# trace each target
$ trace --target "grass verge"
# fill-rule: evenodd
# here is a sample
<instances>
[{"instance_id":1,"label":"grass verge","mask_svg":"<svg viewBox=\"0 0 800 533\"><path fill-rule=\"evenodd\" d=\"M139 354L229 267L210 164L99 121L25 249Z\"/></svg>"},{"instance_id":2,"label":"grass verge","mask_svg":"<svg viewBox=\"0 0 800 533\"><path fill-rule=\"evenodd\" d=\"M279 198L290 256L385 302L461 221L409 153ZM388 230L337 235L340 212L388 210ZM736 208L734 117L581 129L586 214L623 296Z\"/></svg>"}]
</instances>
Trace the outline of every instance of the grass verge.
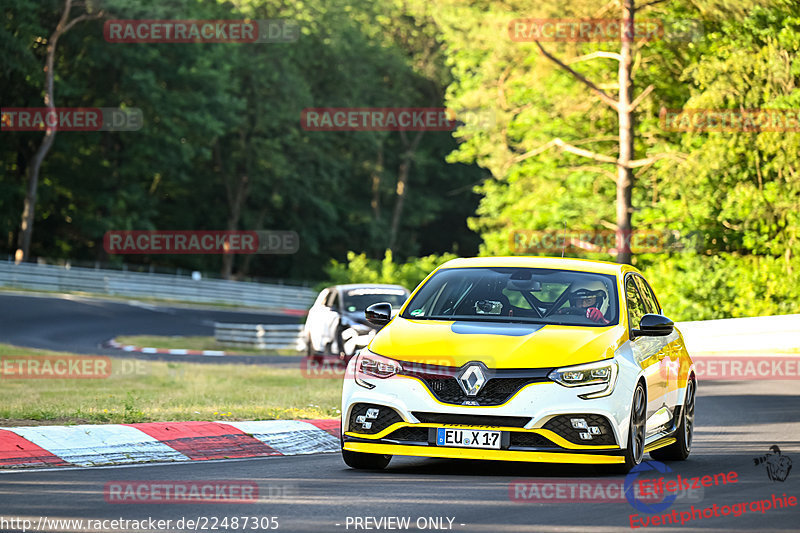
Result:
<instances>
[{"instance_id":1,"label":"grass verge","mask_svg":"<svg viewBox=\"0 0 800 533\"><path fill-rule=\"evenodd\" d=\"M160 421L293 419L338 417L341 394L341 379L308 379L301 374L299 366L199 364L111 358L111 375L103 378L87 379L32 379L8 378L5 372L0 373L0 427L38 424L127 423ZM72 354L29 349L0 344L0 359L7 360L14 357L54 355L71 358Z\"/></svg>"}]
</instances>

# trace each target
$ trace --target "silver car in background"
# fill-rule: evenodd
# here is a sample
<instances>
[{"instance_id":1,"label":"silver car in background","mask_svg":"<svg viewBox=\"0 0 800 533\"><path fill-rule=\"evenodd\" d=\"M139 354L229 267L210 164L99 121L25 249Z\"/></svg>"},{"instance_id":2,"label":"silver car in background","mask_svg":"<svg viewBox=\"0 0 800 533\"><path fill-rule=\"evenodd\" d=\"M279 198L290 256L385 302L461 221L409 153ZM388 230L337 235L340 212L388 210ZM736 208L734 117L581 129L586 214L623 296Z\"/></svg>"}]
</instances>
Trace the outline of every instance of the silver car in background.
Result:
<instances>
[{"instance_id":1,"label":"silver car in background","mask_svg":"<svg viewBox=\"0 0 800 533\"><path fill-rule=\"evenodd\" d=\"M347 284L328 287L320 292L308 314L302 335L307 357L336 356L346 363L361 348L367 345L380 327L367 322L364 316L365 309L374 303L387 302L392 305L393 315L402 305L411 293L404 287L399 285L381 284Z\"/></svg>"}]
</instances>

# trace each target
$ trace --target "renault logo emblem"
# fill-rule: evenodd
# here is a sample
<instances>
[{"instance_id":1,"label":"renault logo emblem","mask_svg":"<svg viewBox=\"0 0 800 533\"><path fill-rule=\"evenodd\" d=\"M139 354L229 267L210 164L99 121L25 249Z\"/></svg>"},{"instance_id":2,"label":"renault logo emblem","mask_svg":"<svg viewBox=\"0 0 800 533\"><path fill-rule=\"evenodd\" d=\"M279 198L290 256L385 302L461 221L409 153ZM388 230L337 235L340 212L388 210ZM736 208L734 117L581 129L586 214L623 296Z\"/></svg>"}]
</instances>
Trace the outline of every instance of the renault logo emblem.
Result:
<instances>
[{"instance_id":1,"label":"renault logo emblem","mask_svg":"<svg viewBox=\"0 0 800 533\"><path fill-rule=\"evenodd\" d=\"M471 364L464 370L458 378L458 381L465 394L472 397L476 396L486 382L485 374L478 364Z\"/></svg>"}]
</instances>

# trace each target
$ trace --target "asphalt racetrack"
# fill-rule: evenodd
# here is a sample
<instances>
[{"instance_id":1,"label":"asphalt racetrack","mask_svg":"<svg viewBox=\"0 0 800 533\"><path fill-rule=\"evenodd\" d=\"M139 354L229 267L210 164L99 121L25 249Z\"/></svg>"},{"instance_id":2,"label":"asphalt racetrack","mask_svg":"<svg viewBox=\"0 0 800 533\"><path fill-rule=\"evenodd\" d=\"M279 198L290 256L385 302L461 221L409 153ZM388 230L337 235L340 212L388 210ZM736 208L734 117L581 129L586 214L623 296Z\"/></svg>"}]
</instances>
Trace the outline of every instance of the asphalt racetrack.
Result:
<instances>
[{"instance_id":1,"label":"asphalt racetrack","mask_svg":"<svg viewBox=\"0 0 800 533\"><path fill-rule=\"evenodd\" d=\"M0 293L0 342L26 347L86 354L96 354L147 359L164 359L194 362L221 362L219 357L161 355L157 354L132 354L101 346L107 341L119 335L213 336L213 322L290 324L299 322L297 317L263 313L256 310L228 310L224 309L158 306L131 300L127 302L77 296L38 296L10 293ZM230 363L247 363L292 362L300 359L281 356L227 356L224 361Z\"/></svg>"},{"instance_id":2,"label":"asphalt racetrack","mask_svg":"<svg viewBox=\"0 0 800 533\"><path fill-rule=\"evenodd\" d=\"M86 520L108 520L106 531L263 531L277 524L277 531L398 531L553 532L580 531L584 533L631 530L631 516L640 529L684 531L800 531L800 513L797 506L759 511L750 502L786 497L800 498L800 472L789 465L800 460L800 396L796 380L735 382L699 382L694 448L688 461L668 463L671 472L646 471L638 474L641 479L712 476L735 471L736 482L689 491L667 506L652 505L659 517L677 511L678 524L643 528L644 520L654 516L617 495L616 501L573 501L566 490L560 494L544 485L590 487L626 479L592 467L409 458L394 458L386 472L367 472L348 469L337 454L330 454L112 467L6 471L0 473L0 531L22 531L24 522L8 520L31 520L28 531L97 531ZM115 353L98 347L106 340L122 334L211 335L214 321L263 322L296 322L295 318L248 312L178 308L73 297L45 297L0 294L0 342L81 353ZM107 484L132 482L165 483L193 481L203 483L238 481L258 484L258 499L245 503L119 503L107 501ZM747 503L745 514L699 518L702 509ZM170 520L168 527L130 526L126 529L109 522L116 519L133 521ZM774 444L782 451L776 480L768 477L768 462L755 463L769 453L775 464ZM681 513L693 510L701 509L681 525ZM206 357L206 362L230 362L232 358ZM529 482L536 482L541 491L536 498ZM81 519L70 524L51 522L60 519ZM514 488L521 481L525 491Z\"/></svg>"},{"instance_id":3,"label":"asphalt racetrack","mask_svg":"<svg viewBox=\"0 0 800 533\"><path fill-rule=\"evenodd\" d=\"M637 520L653 516L634 508L629 502L512 500L509 486L513 481L525 480L591 483L625 479L585 467L552 465L406 458L395 458L385 472L366 472L347 469L338 454L117 467L40 471L21 471L0 474L0 517L26 518L37 524L41 517L85 519L172 520L201 520L191 528L184 526L180 531L197 530L218 531L243 531L229 526L233 517L276 517L279 531L306 531L310 532L428 530L488 532L594 532L631 530L630 517L638 514ZM785 495L800 497L800 473L794 468L783 481L769 480L766 463L756 465L754 459L766 455L770 446L779 445L784 461L800 461L800 399L795 381L765 382L708 382L699 384L694 449L688 461L668 463L668 479L736 472L735 483L704 488L675 501L658 515L706 508L727 506ZM243 480L258 483L259 498L256 502L232 504L162 503L109 504L104 497L105 484L136 481L169 482L190 480L209 481ZM704 518L646 530L699 531L798 531L800 524L798 507L751 511L749 504L745 514ZM409 518L408 527L396 527L404 522L386 521L389 517ZM661 475L653 471L640 473L641 478L654 479ZM74 524L61 531L80 531ZM19 531L7 523L4 531ZM228 528L219 526L226 517Z\"/></svg>"}]
</instances>

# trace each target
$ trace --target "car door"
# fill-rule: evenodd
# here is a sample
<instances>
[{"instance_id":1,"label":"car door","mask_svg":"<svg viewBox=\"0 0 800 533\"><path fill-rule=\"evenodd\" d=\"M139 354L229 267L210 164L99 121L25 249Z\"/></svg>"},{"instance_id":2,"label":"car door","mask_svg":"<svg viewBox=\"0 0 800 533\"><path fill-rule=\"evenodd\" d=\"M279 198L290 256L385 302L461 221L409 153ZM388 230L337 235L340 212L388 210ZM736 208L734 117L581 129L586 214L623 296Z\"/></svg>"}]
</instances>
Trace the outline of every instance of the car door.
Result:
<instances>
[{"instance_id":1,"label":"car door","mask_svg":"<svg viewBox=\"0 0 800 533\"><path fill-rule=\"evenodd\" d=\"M631 347L634 359L642 368L646 380L648 397L647 412L646 436L655 433L659 427L669 422L672 413L664 409L668 378L664 366L663 360L666 354L663 337L640 336L631 339ZM635 275L630 274L625 277L625 292L629 330L639 327L642 316L647 313L647 308L638 288Z\"/></svg>"},{"instance_id":2,"label":"car door","mask_svg":"<svg viewBox=\"0 0 800 533\"><path fill-rule=\"evenodd\" d=\"M314 304L309 311L306 320L306 333L308 340L311 344L313 351L319 352L323 350L324 346L322 342L323 330L323 325L325 318L327 309L325 305L331 289L326 287L318 296Z\"/></svg>"},{"instance_id":3,"label":"car door","mask_svg":"<svg viewBox=\"0 0 800 533\"><path fill-rule=\"evenodd\" d=\"M320 314L321 342L322 343L321 350L329 349L338 356L339 347L332 344L337 338L337 330L340 320L340 298L339 291L335 288L331 288L324 307Z\"/></svg>"},{"instance_id":4,"label":"car door","mask_svg":"<svg viewBox=\"0 0 800 533\"><path fill-rule=\"evenodd\" d=\"M675 332L670 335L663 338L666 344L664 348L665 354L662 360L662 367L667 375L667 381L665 393L665 404L672 411L679 401L678 380L679 376L680 356L679 336ZM639 276L636 276L637 281L640 291L643 296L646 308L654 310L648 312L663 314L653 290L645 279Z\"/></svg>"}]
</instances>

